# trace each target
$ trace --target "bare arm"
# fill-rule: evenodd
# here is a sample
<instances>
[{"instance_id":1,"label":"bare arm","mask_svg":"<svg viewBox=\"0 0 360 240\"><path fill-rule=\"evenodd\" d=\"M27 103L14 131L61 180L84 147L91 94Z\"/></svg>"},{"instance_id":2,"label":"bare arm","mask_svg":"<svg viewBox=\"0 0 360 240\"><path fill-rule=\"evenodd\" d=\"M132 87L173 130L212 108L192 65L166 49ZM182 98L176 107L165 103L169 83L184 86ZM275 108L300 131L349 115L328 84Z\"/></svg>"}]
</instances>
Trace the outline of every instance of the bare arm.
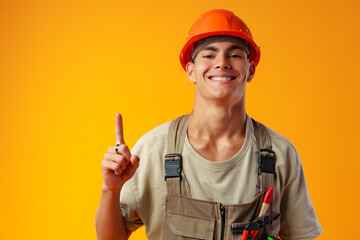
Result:
<instances>
[{"instance_id":1,"label":"bare arm","mask_svg":"<svg viewBox=\"0 0 360 240\"><path fill-rule=\"evenodd\" d=\"M103 184L102 190L102 194L101 199L95 219L97 236L97 240L119 240L128 239L131 233L131 232L126 229L121 213L119 201L120 193L121 190L111 191Z\"/></svg>"},{"instance_id":2,"label":"bare arm","mask_svg":"<svg viewBox=\"0 0 360 240\"><path fill-rule=\"evenodd\" d=\"M117 153L114 147L110 147L105 155L101 164L104 181L102 188L101 200L95 217L95 221L97 236L98 240L127 240L132 233L125 228L125 224L121 214L120 203L120 193L124 183L130 179L134 174L139 164L139 157L131 154L124 141L123 134L122 118L120 114L117 114L116 119L116 128L115 132L116 138L116 144L119 144Z\"/></svg>"}]
</instances>

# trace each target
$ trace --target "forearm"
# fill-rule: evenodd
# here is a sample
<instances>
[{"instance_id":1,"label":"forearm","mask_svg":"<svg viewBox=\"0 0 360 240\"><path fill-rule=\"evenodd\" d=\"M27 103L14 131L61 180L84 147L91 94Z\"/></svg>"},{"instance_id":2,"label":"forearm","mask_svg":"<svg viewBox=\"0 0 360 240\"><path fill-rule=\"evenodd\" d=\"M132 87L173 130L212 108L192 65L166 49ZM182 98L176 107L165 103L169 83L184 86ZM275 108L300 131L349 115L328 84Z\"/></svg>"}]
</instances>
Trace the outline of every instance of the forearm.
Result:
<instances>
[{"instance_id":1,"label":"forearm","mask_svg":"<svg viewBox=\"0 0 360 240\"><path fill-rule=\"evenodd\" d=\"M130 232L126 230L124 221L122 217L121 212L119 198L121 189L113 191L106 188L105 183L102 188L102 192L100 204L96 214L95 221L97 236L97 240L125 240L130 236Z\"/></svg>"}]
</instances>

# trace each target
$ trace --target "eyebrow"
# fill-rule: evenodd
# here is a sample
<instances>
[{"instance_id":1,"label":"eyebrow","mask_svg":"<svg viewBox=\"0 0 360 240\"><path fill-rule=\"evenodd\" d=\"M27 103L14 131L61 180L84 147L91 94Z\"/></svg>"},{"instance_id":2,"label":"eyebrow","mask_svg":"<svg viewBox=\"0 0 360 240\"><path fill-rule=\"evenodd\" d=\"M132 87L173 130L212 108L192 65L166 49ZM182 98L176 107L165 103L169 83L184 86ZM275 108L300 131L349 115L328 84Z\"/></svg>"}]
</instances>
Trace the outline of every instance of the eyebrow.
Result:
<instances>
[{"instance_id":1,"label":"eyebrow","mask_svg":"<svg viewBox=\"0 0 360 240\"><path fill-rule=\"evenodd\" d=\"M237 49L244 51L243 47L236 44L234 44L230 46L225 50L227 51L231 51ZM206 50L218 52L219 50L219 48L214 47L210 46L206 46L208 47L205 47L199 51L201 51Z\"/></svg>"}]
</instances>

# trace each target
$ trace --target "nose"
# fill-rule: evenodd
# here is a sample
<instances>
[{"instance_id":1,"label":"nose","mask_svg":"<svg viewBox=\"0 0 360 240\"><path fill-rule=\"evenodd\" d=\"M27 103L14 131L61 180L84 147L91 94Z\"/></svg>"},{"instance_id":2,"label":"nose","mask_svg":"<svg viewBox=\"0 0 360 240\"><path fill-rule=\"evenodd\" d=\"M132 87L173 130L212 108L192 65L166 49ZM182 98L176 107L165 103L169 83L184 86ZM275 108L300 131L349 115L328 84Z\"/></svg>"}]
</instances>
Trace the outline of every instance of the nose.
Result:
<instances>
[{"instance_id":1,"label":"nose","mask_svg":"<svg viewBox=\"0 0 360 240\"><path fill-rule=\"evenodd\" d=\"M217 60L216 65L215 65L217 69L231 69L231 65L228 58L227 58L226 54L222 53L220 53L219 55L218 53Z\"/></svg>"}]
</instances>

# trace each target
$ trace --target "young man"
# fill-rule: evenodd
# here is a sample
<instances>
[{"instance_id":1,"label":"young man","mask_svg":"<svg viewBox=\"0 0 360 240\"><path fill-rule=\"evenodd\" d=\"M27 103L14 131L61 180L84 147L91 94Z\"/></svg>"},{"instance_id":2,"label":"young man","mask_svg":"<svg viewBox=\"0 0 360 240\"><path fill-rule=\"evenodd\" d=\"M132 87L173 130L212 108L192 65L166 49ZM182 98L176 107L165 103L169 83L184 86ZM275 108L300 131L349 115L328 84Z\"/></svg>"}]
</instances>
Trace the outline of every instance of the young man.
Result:
<instances>
[{"instance_id":1,"label":"young man","mask_svg":"<svg viewBox=\"0 0 360 240\"><path fill-rule=\"evenodd\" d=\"M181 64L195 87L195 98L193 110L190 115L159 126L143 136L130 152L123 139L121 114L116 117L116 146L109 148L102 162L102 166L104 181L101 200L96 217L96 226L98 239L127 239L133 231L142 225L146 226L147 238L152 239L265 239L271 236L283 239L313 239L320 235L322 231L311 203L308 192L300 159L293 145L285 138L247 116L245 108L245 95L246 83L253 79L260 56L260 50L253 40L250 31L244 23L231 12L224 10L213 10L203 14L190 29L186 43L180 55Z\"/></svg>"}]
</instances>

